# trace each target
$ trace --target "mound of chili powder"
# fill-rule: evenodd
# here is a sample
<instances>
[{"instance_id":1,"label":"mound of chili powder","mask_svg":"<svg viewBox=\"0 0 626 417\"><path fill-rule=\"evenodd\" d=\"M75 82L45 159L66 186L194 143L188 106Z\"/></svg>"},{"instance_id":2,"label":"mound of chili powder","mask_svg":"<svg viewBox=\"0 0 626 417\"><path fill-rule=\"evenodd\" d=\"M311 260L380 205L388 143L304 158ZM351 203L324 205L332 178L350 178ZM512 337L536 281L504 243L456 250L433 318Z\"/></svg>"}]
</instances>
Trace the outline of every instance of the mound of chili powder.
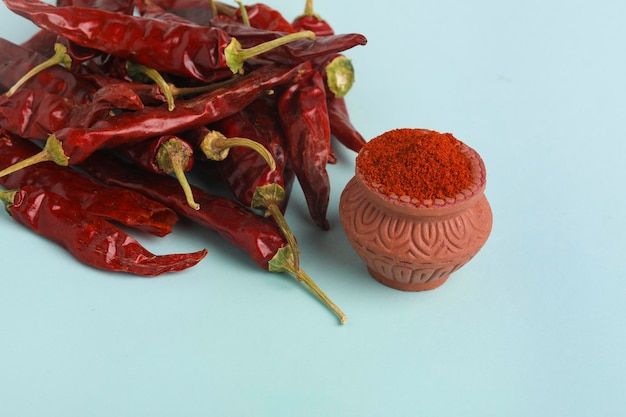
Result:
<instances>
[{"instance_id":1,"label":"mound of chili powder","mask_svg":"<svg viewBox=\"0 0 626 417\"><path fill-rule=\"evenodd\" d=\"M452 198L472 184L471 164L468 158L460 149L461 143L452 134L418 129L407 128L391 130L369 141L363 148L357 157L357 167L365 182L384 194L398 198L422 201L429 200Z\"/></svg>"}]
</instances>

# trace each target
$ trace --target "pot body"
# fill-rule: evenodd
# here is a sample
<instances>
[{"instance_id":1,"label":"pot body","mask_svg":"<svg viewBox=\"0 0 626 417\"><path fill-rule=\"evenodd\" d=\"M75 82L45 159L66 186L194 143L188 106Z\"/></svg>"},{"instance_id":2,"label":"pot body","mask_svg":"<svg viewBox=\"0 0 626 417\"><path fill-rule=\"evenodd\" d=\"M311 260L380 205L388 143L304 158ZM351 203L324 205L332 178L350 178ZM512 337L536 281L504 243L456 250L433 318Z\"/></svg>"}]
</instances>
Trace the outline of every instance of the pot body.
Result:
<instances>
[{"instance_id":1,"label":"pot body","mask_svg":"<svg viewBox=\"0 0 626 417\"><path fill-rule=\"evenodd\" d=\"M465 150L474 163L474 184L455 198L426 205L418 205L405 201L390 198L364 182L357 165L356 174L348 183L342 193L339 206L340 220L347 237L355 251L366 264L369 272L375 279L387 286L404 291L420 291L434 289L443 284L451 274L463 266L478 253L489 237L492 227L492 211L484 194L485 182L485 170L481 159L476 152L466 146Z\"/></svg>"}]
</instances>

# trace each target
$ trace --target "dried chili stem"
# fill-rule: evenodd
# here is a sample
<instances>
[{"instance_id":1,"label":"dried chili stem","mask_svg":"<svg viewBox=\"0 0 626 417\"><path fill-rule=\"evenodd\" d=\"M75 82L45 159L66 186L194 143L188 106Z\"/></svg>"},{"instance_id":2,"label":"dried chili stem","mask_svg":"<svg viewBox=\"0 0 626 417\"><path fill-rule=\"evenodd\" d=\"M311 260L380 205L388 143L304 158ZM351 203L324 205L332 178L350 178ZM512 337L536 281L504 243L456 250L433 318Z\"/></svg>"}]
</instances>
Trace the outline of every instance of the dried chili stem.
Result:
<instances>
[{"instance_id":1,"label":"dried chili stem","mask_svg":"<svg viewBox=\"0 0 626 417\"><path fill-rule=\"evenodd\" d=\"M315 15L313 5L313 0L306 0L304 15L310 16L314 16Z\"/></svg>"},{"instance_id":2,"label":"dried chili stem","mask_svg":"<svg viewBox=\"0 0 626 417\"><path fill-rule=\"evenodd\" d=\"M27 167L33 165L43 162L50 161L54 162L59 165L64 166L69 165L69 158L65 154L62 147L62 143L53 135L50 135L43 149L39 152L0 171L0 177L3 177Z\"/></svg>"},{"instance_id":3,"label":"dried chili stem","mask_svg":"<svg viewBox=\"0 0 626 417\"><path fill-rule=\"evenodd\" d=\"M18 192L17 190L0 190L0 202L1 202L7 207L15 203L15 197Z\"/></svg>"},{"instance_id":4,"label":"dried chili stem","mask_svg":"<svg viewBox=\"0 0 626 417\"><path fill-rule=\"evenodd\" d=\"M22 86L28 80L44 70L55 65L62 65L68 68L71 66L71 58L67 52L67 48L63 45L59 43L55 43L54 48L55 54L47 60L34 67L18 80L6 93L7 97L12 96L18 88Z\"/></svg>"},{"instance_id":5,"label":"dried chili stem","mask_svg":"<svg viewBox=\"0 0 626 417\"><path fill-rule=\"evenodd\" d=\"M173 97L177 97L195 95L201 94L222 87L226 86L236 81L236 76L231 78L224 81L217 82L193 87L178 87L172 84L168 84L168 87L172 93Z\"/></svg>"},{"instance_id":6,"label":"dried chili stem","mask_svg":"<svg viewBox=\"0 0 626 417\"><path fill-rule=\"evenodd\" d=\"M156 160L157 165L165 173L175 175L183 190L186 198L187 204L195 210L200 210L200 205L194 199L191 187L186 177L184 169L189 163L191 156L185 146L178 139L172 138L162 144L157 151Z\"/></svg>"},{"instance_id":7,"label":"dried chili stem","mask_svg":"<svg viewBox=\"0 0 626 417\"><path fill-rule=\"evenodd\" d=\"M340 55L331 60L325 68L325 70L327 77L327 83L328 87L335 96L335 97L340 98L344 97L350 90L354 82L354 68L350 59L342 55Z\"/></svg>"},{"instance_id":8,"label":"dried chili stem","mask_svg":"<svg viewBox=\"0 0 626 417\"><path fill-rule=\"evenodd\" d=\"M237 39L233 38L224 51L227 64L233 73L240 73L243 67L243 63L248 59L266 52L278 47L297 40L304 39L310 39L314 40L316 37L312 31L300 31L302 32L291 33L269 41L260 44L250 48L244 49L243 48Z\"/></svg>"},{"instance_id":9,"label":"dried chili stem","mask_svg":"<svg viewBox=\"0 0 626 417\"><path fill-rule=\"evenodd\" d=\"M285 194L284 188L275 183L257 187L251 200L251 208L256 209L265 210L265 217L272 217L283 235L292 249L292 254L294 269L299 269L299 257L300 253L298 245L294 235L285 218L280 208L280 203L284 200Z\"/></svg>"},{"instance_id":10,"label":"dried chili stem","mask_svg":"<svg viewBox=\"0 0 626 417\"><path fill-rule=\"evenodd\" d=\"M235 0L237 4L238 4L242 19L244 25L249 27L250 25L251 27L250 22L248 14L244 4L241 0Z\"/></svg>"},{"instance_id":11,"label":"dried chili stem","mask_svg":"<svg viewBox=\"0 0 626 417\"><path fill-rule=\"evenodd\" d=\"M213 15L214 17L218 16L218 12L232 18L233 17L235 16L236 12L237 9L224 3L213 0L209 0L212 10Z\"/></svg>"},{"instance_id":12,"label":"dried chili stem","mask_svg":"<svg viewBox=\"0 0 626 417\"><path fill-rule=\"evenodd\" d=\"M276 170L276 164L272 155L264 146L253 140L245 138L234 137L228 138L218 131L210 131L203 139L200 144L200 148L207 158L217 161L224 160L228 155L230 149L234 147L245 147L256 151L268 164L272 170Z\"/></svg>"},{"instance_id":13,"label":"dried chili stem","mask_svg":"<svg viewBox=\"0 0 626 417\"><path fill-rule=\"evenodd\" d=\"M145 76L154 82L162 91L165 96L169 111L173 111L175 107L174 98L174 94L172 90L172 86L167 82L159 72L144 65L128 61L126 65L128 74L133 78L140 76Z\"/></svg>"},{"instance_id":14,"label":"dried chili stem","mask_svg":"<svg viewBox=\"0 0 626 417\"><path fill-rule=\"evenodd\" d=\"M347 317L343 312L319 287L308 274L299 267L295 265L294 261L295 257L292 249L289 245L280 249L275 257L270 261L269 268L270 272L287 272L291 274L324 304L339 318L341 324L345 324L347 321Z\"/></svg>"}]
</instances>

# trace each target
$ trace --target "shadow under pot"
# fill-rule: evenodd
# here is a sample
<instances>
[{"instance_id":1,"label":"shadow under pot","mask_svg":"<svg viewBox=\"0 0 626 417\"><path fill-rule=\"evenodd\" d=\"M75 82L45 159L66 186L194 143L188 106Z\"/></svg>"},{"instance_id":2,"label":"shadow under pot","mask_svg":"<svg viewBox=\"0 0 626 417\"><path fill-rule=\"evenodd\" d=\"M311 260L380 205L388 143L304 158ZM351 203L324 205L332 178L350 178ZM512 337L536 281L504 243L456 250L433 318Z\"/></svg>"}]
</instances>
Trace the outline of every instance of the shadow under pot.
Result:
<instances>
[{"instance_id":1,"label":"shadow under pot","mask_svg":"<svg viewBox=\"0 0 626 417\"><path fill-rule=\"evenodd\" d=\"M406 128L391 130L367 142L357 155L355 174L342 192L339 207L340 220L347 237L355 251L366 264L369 272L374 278L386 286L405 291L419 291L435 289L444 283L451 275L474 257L486 242L492 229L492 212L484 193L486 182L486 172L484 164L477 152L448 133L439 133L431 130Z\"/></svg>"}]
</instances>

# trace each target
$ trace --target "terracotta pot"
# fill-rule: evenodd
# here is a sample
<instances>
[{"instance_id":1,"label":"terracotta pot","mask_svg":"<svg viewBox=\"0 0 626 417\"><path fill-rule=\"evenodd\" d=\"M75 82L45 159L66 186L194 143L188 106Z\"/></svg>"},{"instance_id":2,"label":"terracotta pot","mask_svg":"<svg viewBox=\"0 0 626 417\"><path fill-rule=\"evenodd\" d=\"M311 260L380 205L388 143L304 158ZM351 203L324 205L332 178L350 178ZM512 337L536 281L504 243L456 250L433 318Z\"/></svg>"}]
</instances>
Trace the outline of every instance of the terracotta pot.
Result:
<instances>
[{"instance_id":1,"label":"terracotta pot","mask_svg":"<svg viewBox=\"0 0 626 417\"><path fill-rule=\"evenodd\" d=\"M486 182L486 173L484 164L478 153L459 141L461 151L470 159L473 183L454 197L442 200L416 202L406 198L392 198L381 192L374 186L365 183L357 160L355 176L349 181L342 193L339 208L340 220L348 239L356 252L366 264L370 274L382 284L399 290L412 291L432 290L443 284L451 274L463 266L480 250L487 240L492 228L492 212L484 193ZM418 133L427 131L416 129Z\"/></svg>"}]
</instances>

